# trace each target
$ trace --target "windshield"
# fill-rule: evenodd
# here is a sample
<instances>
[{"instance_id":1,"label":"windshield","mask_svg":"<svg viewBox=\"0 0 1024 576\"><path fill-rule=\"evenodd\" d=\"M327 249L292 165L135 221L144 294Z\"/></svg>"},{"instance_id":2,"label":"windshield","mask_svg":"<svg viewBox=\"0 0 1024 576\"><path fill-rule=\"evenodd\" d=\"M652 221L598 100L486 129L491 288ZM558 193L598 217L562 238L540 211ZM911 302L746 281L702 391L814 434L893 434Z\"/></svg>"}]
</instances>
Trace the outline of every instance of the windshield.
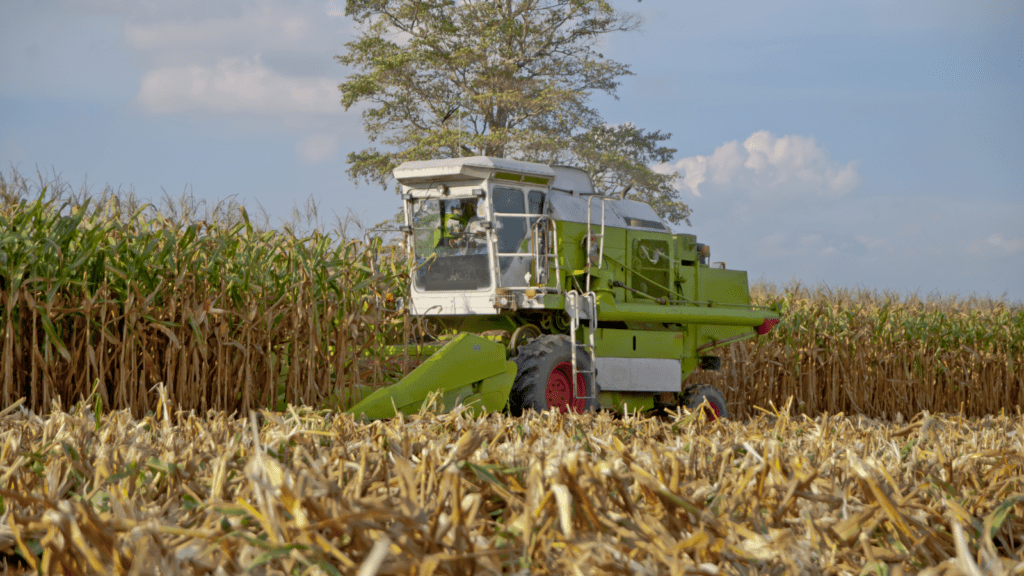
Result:
<instances>
[{"instance_id":1,"label":"windshield","mask_svg":"<svg viewBox=\"0 0 1024 576\"><path fill-rule=\"evenodd\" d=\"M413 277L416 288L425 291L458 290L475 290L491 287L487 246L486 230L479 197L418 199L412 201L413 255L416 267Z\"/></svg>"}]
</instances>

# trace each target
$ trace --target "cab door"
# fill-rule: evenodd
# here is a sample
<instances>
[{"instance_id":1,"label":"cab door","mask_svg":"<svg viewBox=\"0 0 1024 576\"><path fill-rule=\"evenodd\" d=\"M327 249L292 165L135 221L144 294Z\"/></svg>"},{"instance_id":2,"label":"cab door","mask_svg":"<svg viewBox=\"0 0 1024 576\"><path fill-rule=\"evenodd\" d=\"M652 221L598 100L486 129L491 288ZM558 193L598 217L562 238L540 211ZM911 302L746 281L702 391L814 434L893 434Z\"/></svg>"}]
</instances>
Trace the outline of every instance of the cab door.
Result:
<instances>
[{"instance_id":1,"label":"cab door","mask_svg":"<svg viewBox=\"0 0 1024 576\"><path fill-rule=\"evenodd\" d=\"M523 189L504 185L493 187L492 194L492 204L496 233L496 252L498 268L498 286L510 288L528 286L530 271L530 256L528 252L529 217L526 210L525 195Z\"/></svg>"},{"instance_id":2,"label":"cab door","mask_svg":"<svg viewBox=\"0 0 1024 576\"><path fill-rule=\"evenodd\" d=\"M500 184L492 189L492 203L496 232L499 287L520 288L545 285L549 277L548 247L553 245L550 238L552 231L551 220L544 217L545 205L545 192L538 190L525 190Z\"/></svg>"}]
</instances>

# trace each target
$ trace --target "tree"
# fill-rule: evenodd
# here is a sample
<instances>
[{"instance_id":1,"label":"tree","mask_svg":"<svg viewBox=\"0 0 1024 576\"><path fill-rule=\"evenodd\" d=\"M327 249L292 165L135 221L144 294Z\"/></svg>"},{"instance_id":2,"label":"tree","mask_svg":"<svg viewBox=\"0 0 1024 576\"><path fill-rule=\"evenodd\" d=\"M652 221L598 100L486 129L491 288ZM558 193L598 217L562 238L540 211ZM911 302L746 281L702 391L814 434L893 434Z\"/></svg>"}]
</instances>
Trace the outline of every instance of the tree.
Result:
<instances>
[{"instance_id":1,"label":"tree","mask_svg":"<svg viewBox=\"0 0 1024 576\"><path fill-rule=\"evenodd\" d=\"M649 166L652 162L666 163L671 161L676 151L658 144L670 138L672 134L658 132L646 132L629 123L615 126L602 124L591 127L588 131L573 136L571 146L565 159L555 159L559 163L575 165L588 170L597 189L607 193L629 189L637 199L650 204L660 216L673 223L685 222L689 225L690 208L678 199L678 191L673 184L677 177L675 173L665 174L653 171Z\"/></svg>"},{"instance_id":2,"label":"tree","mask_svg":"<svg viewBox=\"0 0 1024 576\"><path fill-rule=\"evenodd\" d=\"M631 74L628 66L606 58L594 48L604 35L638 28L637 16L615 10L607 0L347 0L346 14L364 27L359 37L346 44L347 52L335 59L354 70L339 87L345 109L364 102L370 105L361 113L369 140L385 145L348 154L348 176L387 187L393 168L403 161L482 155L573 165L589 169L600 192L611 193L628 186L673 224L686 220L690 209L680 201L673 183L676 176L654 173L647 164L670 161L676 151L660 145L671 135L644 131L631 124L607 125L587 100L595 91L615 95L619 77Z\"/></svg>"}]
</instances>

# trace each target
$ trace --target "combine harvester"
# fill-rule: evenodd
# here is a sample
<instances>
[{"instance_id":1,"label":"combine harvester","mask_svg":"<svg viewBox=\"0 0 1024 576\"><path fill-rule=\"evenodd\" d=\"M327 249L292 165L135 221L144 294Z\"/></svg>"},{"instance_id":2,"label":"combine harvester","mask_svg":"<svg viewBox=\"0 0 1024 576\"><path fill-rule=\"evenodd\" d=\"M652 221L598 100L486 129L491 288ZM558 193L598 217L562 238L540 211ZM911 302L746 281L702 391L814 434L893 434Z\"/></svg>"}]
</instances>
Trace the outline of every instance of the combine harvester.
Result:
<instances>
[{"instance_id":1,"label":"combine harvester","mask_svg":"<svg viewBox=\"0 0 1024 576\"><path fill-rule=\"evenodd\" d=\"M465 158L403 163L393 173L402 186L405 217L403 229L410 258L411 288L407 306L411 314L437 319L457 335L398 383L375 391L349 411L373 419L417 412L430 395L438 390L446 412L461 402L477 412L507 410L518 416L524 409L587 411L601 407L632 412L683 405L694 409L706 401L712 417L728 417L725 397L712 386L683 387L687 376L697 369L718 369L721 358L708 353L717 346L769 332L779 319L778 309L751 306L746 272L708 263L710 249L688 234L674 234L649 205L623 197L597 194L587 173L579 169L486 157Z\"/></svg>"}]
</instances>

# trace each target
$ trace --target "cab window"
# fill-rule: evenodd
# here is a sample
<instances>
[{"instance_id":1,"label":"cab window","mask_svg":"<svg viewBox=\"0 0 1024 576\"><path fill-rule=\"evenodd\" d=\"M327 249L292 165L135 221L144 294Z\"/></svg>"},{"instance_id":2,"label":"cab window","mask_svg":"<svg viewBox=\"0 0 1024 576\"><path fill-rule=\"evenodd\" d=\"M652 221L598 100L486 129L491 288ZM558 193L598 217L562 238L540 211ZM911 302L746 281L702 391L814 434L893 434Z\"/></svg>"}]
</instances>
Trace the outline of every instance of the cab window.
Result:
<instances>
[{"instance_id":1,"label":"cab window","mask_svg":"<svg viewBox=\"0 0 1024 576\"><path fill-rule=\"evenodd\" d=\"M526 236L527 230L526 214L523 192L519 189L499 187L495 187L493 191L493 207L497 222L499 253L512 253L517 252L520 245Z\"/></svg>"}]
</instances>

